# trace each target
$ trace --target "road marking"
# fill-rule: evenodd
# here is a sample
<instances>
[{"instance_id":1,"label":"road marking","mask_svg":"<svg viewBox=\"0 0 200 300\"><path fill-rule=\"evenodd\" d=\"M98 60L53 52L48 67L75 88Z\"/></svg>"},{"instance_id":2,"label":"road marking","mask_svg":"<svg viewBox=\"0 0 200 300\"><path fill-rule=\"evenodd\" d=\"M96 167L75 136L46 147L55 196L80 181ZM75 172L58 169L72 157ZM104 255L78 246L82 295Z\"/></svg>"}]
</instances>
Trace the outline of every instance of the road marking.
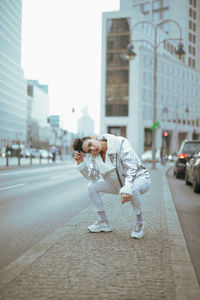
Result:
<instances>
[{"instance_id":1,"label":"road marking","mask_svg":"<svg viewBox=\"0 0 200 300\"><path fill-rule=\"evenodd\" d=\"M49 177L49 179L54 179L64 177L68 175L69 174L60 174L62 175L57 175Z\"/></svg>"},{"instance_id":2,"label":"road marking","mask_svg":"<svg viewBox=\"0 0 200 300\"><path fill-rule=\"evenodd\" d=\"M0 187L0 191L1 191L14 188L21 187L25 185L25 183L21 183L21 184L14 185L1 188Z\"/></svg>"}]
</instances>

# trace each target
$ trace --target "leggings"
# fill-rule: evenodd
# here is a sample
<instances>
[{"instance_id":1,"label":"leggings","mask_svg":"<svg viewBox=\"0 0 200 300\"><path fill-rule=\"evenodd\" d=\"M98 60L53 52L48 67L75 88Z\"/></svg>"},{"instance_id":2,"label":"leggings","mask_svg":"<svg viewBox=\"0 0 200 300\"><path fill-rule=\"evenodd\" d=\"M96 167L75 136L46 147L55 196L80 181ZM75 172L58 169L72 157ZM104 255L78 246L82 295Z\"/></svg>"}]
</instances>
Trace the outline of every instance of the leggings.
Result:
<instances>
[{"instance_id":1,"label":"leggings","mask_svg":"<svg viewBox=\"0 0 200 300\"><path fill-rule=\"evenodd\" d=\"M102 192L110 194L117 194L119 193L119 189L113 188L108 182L103 179L101 179L96 182L90 182L88 185L88 193L93 205L94 210L97 212L104 211L103 202L101 198L99 193ZM141 177L136 178L133 183L132 194L130 201L136 215L142 214L141 213L141 202L140 195L145 193L149 189L151 184L151 180L150 179L143 176L139 176Z\"/></svg>"}]
</instances>

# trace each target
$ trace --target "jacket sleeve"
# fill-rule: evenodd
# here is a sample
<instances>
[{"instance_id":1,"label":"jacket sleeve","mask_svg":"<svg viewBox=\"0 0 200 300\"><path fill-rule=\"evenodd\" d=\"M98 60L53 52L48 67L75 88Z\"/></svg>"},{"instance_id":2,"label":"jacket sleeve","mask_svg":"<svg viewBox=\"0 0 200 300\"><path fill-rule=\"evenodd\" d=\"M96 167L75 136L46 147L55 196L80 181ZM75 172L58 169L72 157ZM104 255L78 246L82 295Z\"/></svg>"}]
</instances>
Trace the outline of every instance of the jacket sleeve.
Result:
<instances>
[{"instance_id":1,"label":"jacket sleeve","mask_svg":"<svg viewBox=\"0 0 200 300\"><path fill-rule=\"evenodd\" d=\"M76 167L84 177L90 181L95 182L99 180L101 178L100 173L95 163L96 162L92 160L88 165L85 160L82 163L74 165L76 166Z\"/></svg>"},{"instance_id":2,"label":"jacket sleeve","mask_svg":"<svg viewBox=\"0 0 200 300\"><path fill-rule=\"evenodd\" d=\"M125 193L131 195L132 195L133 180L134 181L135 180L138 168L138 159L136 153L135 153L127 139L124 139L121 146L120 153L120 158L122 166L124 170L125 180L124 185L120 190L119 194Z\"/></svg>"}]
</instances>

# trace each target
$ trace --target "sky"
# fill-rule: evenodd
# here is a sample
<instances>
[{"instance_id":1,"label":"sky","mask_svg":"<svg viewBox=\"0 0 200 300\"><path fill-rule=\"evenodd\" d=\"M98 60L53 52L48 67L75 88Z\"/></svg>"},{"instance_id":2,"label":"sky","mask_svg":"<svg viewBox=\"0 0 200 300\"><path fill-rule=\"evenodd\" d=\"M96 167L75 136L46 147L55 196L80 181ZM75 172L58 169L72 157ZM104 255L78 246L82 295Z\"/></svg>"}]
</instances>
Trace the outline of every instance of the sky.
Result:
<instances>
[{"instance_id":1,"label":"sky","mask_svg":"<svg viewBox=\"0 0 200 300\"><path fill-rule=\"evenodd\" d=\"M22 13L22 53L21 64L26 79L31 79L38 80L40 84L47 84L49 87L50 109L50 115L61 115L61 127L73 132L77 132L77 121L82 115L82 111L87 105L89 114L95 122L95 133L99 134L100 125L101 69L102 22L102 12L119 10L120 0L23 0ZM74 107L75 113L71 112Z\"/></svg>"}]
</instances>

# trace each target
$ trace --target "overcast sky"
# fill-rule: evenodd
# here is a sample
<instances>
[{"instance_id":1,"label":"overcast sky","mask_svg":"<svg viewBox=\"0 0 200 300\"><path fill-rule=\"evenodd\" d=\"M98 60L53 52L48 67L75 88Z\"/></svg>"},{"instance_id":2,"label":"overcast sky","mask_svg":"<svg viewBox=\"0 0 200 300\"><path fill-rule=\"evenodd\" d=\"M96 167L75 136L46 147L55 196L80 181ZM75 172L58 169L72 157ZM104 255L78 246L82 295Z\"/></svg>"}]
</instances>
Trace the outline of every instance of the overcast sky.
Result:
<instances>
[{"instance_id":1,"label":"overcast sky","mask_svg":"<svg viewBox=\"0 0 200 300\"><path fill-rule=\"evenodd\" d=\"M42 84L49 84L50 108L50 114L57 114L61 115L61 126L71 131L76 132L77 128L76 124L78 119L81 115L81 109L88 105L88 111L90 115L95 121L95 133L99 134L100 108L101 63L101 54L102 12L119 10L120 0L23 0L22 29L22 67L24 71L25 78L38 80ZM74 106L76 113L71 113Z\"/></svg>"}]
</instances>

